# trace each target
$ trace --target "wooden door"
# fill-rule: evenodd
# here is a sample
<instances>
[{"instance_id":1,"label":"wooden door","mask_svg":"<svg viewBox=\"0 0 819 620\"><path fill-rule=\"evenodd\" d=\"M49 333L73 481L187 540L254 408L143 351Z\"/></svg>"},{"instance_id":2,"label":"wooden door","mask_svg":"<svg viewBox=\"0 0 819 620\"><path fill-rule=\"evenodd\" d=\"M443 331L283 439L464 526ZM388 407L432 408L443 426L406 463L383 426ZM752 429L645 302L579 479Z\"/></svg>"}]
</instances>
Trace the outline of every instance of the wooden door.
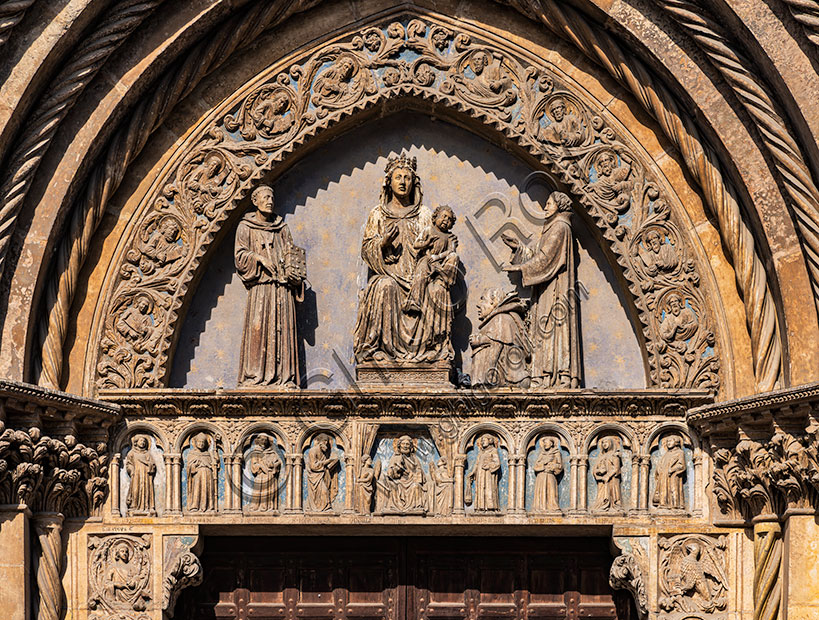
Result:
<instances>
[{"instance_id":1,"label":"wooden door","mask_svg":"<svg viewBox=\"0 0 819 620\"><path fill-rule=\"evenodd\" d=\"M261 538L208 538L203 556L204 578L202 586L184 593L177 605L176 617L188 620L298 620L404 620L404 590L398 588L403 547L398 539L330 538Z\"/></svg>"},{"instance_id":2,"label":"wooden door","mask_svg":"<svg viewBox=\"0 0 819 620\"><path fill-rule=\"evenodd\" d=\"M514 620L634 620L628 598L614 595L606 581L611 560L606 539L498 538L363 538L258 538L208 538L202 559L205 575L203 585L183 592L177 605L176 618L187 620Z\"/></svg>"},{"instance_id":3,"label":"wooden door","mask_svg":"<svg viewBox=\"0 0 819 620\"><path fill-rule=\"evenodd\" d=\"M519 620L559 620L580 618L607 620L629 618L628 605L618 604L607 580L611 559L606 550L606 541L601 539L546 539L463 538L447 540L447 545L418 541L409 547L408 565L415 578L408 608L410 617L426 620Z\"/></svg>"}]
</instances>

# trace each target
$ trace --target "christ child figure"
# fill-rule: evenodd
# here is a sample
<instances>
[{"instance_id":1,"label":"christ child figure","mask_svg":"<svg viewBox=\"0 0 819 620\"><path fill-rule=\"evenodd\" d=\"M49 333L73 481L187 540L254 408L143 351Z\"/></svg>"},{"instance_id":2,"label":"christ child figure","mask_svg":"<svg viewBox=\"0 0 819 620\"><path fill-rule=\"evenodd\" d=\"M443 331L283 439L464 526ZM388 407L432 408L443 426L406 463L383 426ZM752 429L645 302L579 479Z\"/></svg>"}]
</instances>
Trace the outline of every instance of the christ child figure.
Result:
<instances>
[{"instance_id":1,"label":"christ child figure","mask_svg":"<svg viewBox=\"0 0 819 620\"><path fill-rule=\"evenodd\" d=\"M450 232L456 220L454 212L448 205L441 205L434 210L432 218L432 227L425 228L414 241L412 249L415 254L420 257L413 273L410 290L404 308L404 312L421 314L428 281L440 270L444 267L444 263L457 261L457 249L458 241L456 236Z\"/></svg>"}]
</instances>

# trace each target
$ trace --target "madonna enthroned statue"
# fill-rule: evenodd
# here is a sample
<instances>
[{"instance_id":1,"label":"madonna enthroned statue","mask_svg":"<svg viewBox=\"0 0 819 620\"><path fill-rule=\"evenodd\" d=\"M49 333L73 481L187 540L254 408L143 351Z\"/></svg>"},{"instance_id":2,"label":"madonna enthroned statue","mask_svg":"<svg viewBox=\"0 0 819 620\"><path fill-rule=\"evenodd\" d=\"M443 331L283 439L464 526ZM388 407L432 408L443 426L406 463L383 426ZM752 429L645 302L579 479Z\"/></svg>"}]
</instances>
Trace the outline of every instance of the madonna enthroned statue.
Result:
<instances>
[{"instance_id":1,"label":"madonna enthroned statue","mask_svg":"<svg viewBox=\"0 0 819 620\"><path fill-rule=\"evenodd\" d=\"M426 363L449 363L454 356L451 344L452 305L449 290L456 278L458 260L454 250L458 243L449 232L456 217L449 207L440 207L434 215L422 203L421 183L416 173L416 159L403 156L390 158L385 170L379 204L371 210L365 227L361 256L372 274L360 303L354 338L355 357L357 362L390 362L399 364ZM419 279L425 280L425 286L419 286ZM441 240L439 249L435 244L435 239Z\"/></svg>"}]
</instances>

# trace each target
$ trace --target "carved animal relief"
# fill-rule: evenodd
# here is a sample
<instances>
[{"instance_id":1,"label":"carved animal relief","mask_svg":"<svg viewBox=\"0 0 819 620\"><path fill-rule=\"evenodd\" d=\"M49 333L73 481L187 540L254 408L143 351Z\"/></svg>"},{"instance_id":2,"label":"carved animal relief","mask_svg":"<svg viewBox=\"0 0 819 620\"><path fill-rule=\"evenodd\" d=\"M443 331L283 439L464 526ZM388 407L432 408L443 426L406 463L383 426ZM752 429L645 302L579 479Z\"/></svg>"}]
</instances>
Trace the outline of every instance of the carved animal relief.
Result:
<instances>
[{"instance_id":1,"label":"carved animal relief","mask_svg":"<svg viewBox=\"0 0 819 620\"><path fill-rule=\"evenodd\" d=\"M723 535L715 539L704 535L692 534L660 539L660 589L659 606L666 611L697 612L712 613L725 610L727 606L726 590L728 582L725 570L725 559L726 539Z\"/></svg>"},{"instance_id":2,"label":"carved animal relief","mask_svg":"<svg viewBox=\"0 0 819 620\"><path fill-rule=\"evenodd\" d=\"M598 227L623 270L648 346L651 385L718 389L719 364L708 306L699 287L700 276L662 189L648 163L591 102L574 93L546 66L534 65L477 33L455 31L431 19L388 22L331 43L286 67L273 67L240 96L230 100L188 140L185 154L164 172L158 190L141 204L132 234L118 250L120 268L106 289L94 354L89 357L97 374L94 388L160 387L167 380L172 339L201 260L222 224L262 176L280 163L295 148L348 115L392 97L424 98L490 125L533 154L555 174ZM369 282L359 319L356 353L360 361L383 354L389 359L450 360L446 321L440 322L442 334L421 341L430 345L415 351L392 350L376 338L386 319L375 311L391 276ZM574 355L561 350L534 362L536 383L574 386L580 382ZM399 306L388 310L423 324L424 299L448 296L446 280L428 282L408 283ZM373 220L368 255L394 268L408 242ZM430 214L410 200L402 217L421 218L431 231L430 245L416 251L444 265L448 253L429 249L446 236L443 213L440 226L432 227ZM282 367L259 380L267 384L288 384L296 379ZM502 381L521 386L526 378L513 373ZM395 174L392 168L384 191L391 192ZM289 279L292 290L299 289L295 279Z\"/></svg>"}]
</instances>

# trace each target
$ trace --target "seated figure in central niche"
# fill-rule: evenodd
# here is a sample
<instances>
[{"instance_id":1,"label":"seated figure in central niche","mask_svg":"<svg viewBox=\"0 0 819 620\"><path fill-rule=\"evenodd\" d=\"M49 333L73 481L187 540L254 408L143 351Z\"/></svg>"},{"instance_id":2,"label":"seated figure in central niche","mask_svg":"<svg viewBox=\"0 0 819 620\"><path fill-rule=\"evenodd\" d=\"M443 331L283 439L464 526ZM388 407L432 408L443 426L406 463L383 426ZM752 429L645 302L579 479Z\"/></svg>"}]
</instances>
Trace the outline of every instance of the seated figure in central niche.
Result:
<instances>
[{"instance_id":1,"label":"seated figure in central niche","mask_svg":"<svg viewBox=\"0 0 819 620\"><path fill-rule=\"evenodd\" d=\"M416 453L416 441L406 434L393 441L395 451L379 481L379 507L382 512L403 514L426 513L427 509L427 487L426 476L419 458Z\"/></svg>"},{"instance_id":2,"label":"seated figure in central niche","mask_svg":"<svg viewBox=\"0 0 819 620\"><path fill-rule=\"evenodd\" d=\"M450 208L437 209L436 228L430 210L422 204L421 182L416 173L417 159L403 156L390 158L386 168L379 203L370 213L365 227L361 256L372 273L360 303L354 338L355 357L357 362L430 362L451 361L453 354L450 338L452 317L452 305L449 291L457 275L457 257L454 253L454 237L449 232L455 218ZM415 274L429 273L425 286L415 279Z\"/></svg>"}]
</instances>

